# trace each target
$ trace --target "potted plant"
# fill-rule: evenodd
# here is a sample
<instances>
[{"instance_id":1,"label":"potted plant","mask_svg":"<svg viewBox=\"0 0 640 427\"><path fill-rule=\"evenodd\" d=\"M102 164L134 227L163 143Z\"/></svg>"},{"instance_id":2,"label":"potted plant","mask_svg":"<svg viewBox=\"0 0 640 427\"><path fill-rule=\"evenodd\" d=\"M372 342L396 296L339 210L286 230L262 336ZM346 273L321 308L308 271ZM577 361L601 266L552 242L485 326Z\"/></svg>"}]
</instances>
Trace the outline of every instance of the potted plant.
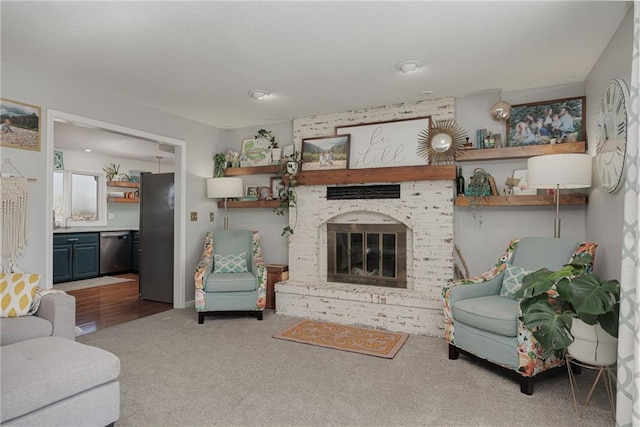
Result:
<instances>
[{"instance_id":1,"label":"potted plant","mask_svg":"<svg viewBox=\"0 0 640 427\"><path fill-rule=\"evenodd\" d=\"M520 299L521 320L531 330L533 335L548 354L552 352L561 357L565 349L574 357L583 362L599 365L609 365L615 363L617 346L620 285L617 280L603 281L595 274L588 271L593 257L586 252L558 271L550 271L544 268L524 276L522 286L515 296Z\"/></svg>"},{"instance_id":2,"label":"potted plant","mask_svg":"<svg viewBox=\"0 0 640 427\"><path fill-rule=\"evenodd\" d=\"M119 181L120 179L120 175L119 171L120 165L117 165L112 162L102 168L105 174L108 181Z\"/></svg>"},{"instance_id":3,"label":"potted plant","mask_svg":"<svg viewBox=\"0 0 640 427\"><path fill-rule=\"evenodd\" d=\"M271 132L264 129L260 129L254 137L256 139L264 139L269 141L269 148L271 152L272 160L273 163L279 163L281 159L281 150L278 146L275 136L273 136Z\"/></svg>"},{"instance_id":4,"label":"potted plant","mask_svg":"<svg viewBox=\"0 0 640 427\"><path fill-rule=\"evenodd\" d=\"M295 188L297 183L296 178L299 162L299 153L295 150L292 156L286 158L286 168L280 168L277 176L281 178L278 195L280 202L279 206L273 209L276 215L284 215L285 211L290 208L296 208L297 204L297 197ZM281 235L284 236L288 236L294 233L295 226L297 222L297 214L293 226L289 225L283 228Z\"/></svg>"},{"instance_id":5,"label":"potted plant","mask_svg":"<svg viewBox=\"0 0 640 427\"><path fill-rule=\"evenodd\" d=\"M224 175L224 170L227 166L227 159L225 154L223 153L216 153L213 155L214 165L214 170L213 177L223 177Z\"/></svg>"}]
</instances>

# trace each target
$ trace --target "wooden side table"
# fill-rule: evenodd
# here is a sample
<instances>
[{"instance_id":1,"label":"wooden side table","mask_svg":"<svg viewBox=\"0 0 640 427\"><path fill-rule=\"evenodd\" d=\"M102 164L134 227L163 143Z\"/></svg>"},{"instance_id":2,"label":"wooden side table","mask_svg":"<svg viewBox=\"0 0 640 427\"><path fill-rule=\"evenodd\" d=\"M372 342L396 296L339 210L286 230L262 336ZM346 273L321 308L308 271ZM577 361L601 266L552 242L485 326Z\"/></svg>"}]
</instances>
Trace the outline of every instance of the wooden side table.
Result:
<instances>
[{"instance_id":1,"label":"wooden side table","mask_svg":"<svg viewBox=\"0 0 640 427\"><path fill-rule=\"evenodd\" d=\"M275 309L275 288L274 290L275 283L287 280L289 276L288 265L280 264L268 264L267 267L267 279L266 302L266 308Z\"/></svg>"}]
</instances>

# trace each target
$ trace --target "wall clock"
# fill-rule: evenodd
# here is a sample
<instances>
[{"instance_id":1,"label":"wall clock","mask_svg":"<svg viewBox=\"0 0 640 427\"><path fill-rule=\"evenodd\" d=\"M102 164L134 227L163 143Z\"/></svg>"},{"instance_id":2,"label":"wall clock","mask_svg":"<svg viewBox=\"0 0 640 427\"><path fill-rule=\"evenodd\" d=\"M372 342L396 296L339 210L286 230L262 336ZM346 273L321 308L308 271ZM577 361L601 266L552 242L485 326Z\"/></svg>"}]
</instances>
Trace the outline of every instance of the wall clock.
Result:
<instances>
[{"instance_id":1,"label":"wall clock","mask_svg":"<svg viewBox=\"0 0 640 427\"><path fill-rule=\"evenodd\" d=\"M596 136L596 166L601 186L607 191L612 193L619 190L623 181L624 164L627 140L627 126L628 90L624 81L620 79L614 79L609 82L602 95L598 110Z\"/></svg>"}]
</instances>

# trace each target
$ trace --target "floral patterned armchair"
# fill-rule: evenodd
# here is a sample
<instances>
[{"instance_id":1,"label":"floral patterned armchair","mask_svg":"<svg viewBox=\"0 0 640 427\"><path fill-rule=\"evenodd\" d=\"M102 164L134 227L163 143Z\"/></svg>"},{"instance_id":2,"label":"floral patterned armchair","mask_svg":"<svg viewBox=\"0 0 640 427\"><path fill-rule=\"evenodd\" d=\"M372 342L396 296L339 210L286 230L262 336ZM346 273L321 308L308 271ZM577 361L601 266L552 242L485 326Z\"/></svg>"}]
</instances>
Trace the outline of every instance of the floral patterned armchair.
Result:
<instances>
[{"instance_id":1,"label":"floral patterned armchair","mask_svg":"<svg viewBox=\"0 0 640 427\"><path fill-rule=\"evenodd\" d=\"M260 237L258 231L238 230L225 230L206 233L203 253L195 272L195 308L199 315L198 323L203 324L205 315L211 315L221 312L251 311L255 313L258 319L262 321L262 312L266 305L266 293L267 271L263 258Z\"/></svg>"},{"instance_id":2,"label":"floral patterned armchair","mask_svg":"<svg viewBox=\"0 0 640 427\"><path fill-rule=\"evenodd\" d=\"M520 320L521 313L518 300L514 296L526 274L544 267L556 271L584 252L595 258L596 243L582 243L569 239L537 238L530 237L511 240L506 251L490 269L475 277L454 282L443 288L445 324L445 337L449 345L449 359L457 359L460 353L481 358L501 367L519 380L522 393L532 395L534 381L546 371L564 364L563 358L543 355L543 350L530 331Z\"/></svg>"}]
</instances>

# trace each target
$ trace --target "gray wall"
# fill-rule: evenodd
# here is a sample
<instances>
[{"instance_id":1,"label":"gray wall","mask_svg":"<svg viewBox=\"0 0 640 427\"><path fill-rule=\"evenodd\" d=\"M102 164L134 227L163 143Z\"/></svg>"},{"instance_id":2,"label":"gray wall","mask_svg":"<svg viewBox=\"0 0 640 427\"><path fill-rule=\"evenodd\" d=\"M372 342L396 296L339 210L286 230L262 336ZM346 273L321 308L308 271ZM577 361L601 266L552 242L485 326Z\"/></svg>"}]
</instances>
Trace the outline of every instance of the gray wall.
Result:
<instances>
[{"instance_id":1,"label":"gray wall","mask_svg":"<svg viewBox=\"0 0 640 427\"><path fill-rule=\"evenodd\" d=\"M594 185L590 194L587 214L586 233L588 239L598 243L597 257L594 269L603 279L620 279L622 252L624 195L623 191L611 194L598 187L597 173L594 168ZM589 135L595 136L596 120L599 102L603 91L612 78L621 78L629 85L631 79L633 36L633 8L630 9L623 21L593 68L585 83L587 99L587 131ZM595 155L596 150L595 143L589 145L589 153Z\"/></svg>"},{"instance_id":2,"label":"gray wall","mask_svg":"<svg viewBox=\"0 0 640 427\"><path fill-rule=\"evenodd\" d=\"M46 149L47 133L54 130L47 129L46 112L51 109L185 141L187 158L186 185L186 210L199 212L199 221L186 223L185 285L186 301L194 299L193 272L201 254L204 232L213 226L208 221L208 211L217 210L206 197L205 178L212 176L212 155L224 137L224 131L120 98L100 89L93 84L42 73L3 60L1 77L2 97L42 107L42 131L41 150L36 152L2 147L1 158L9 157L25 176L36 178L37 182L29 183L28 244L23 255L17 261L22 270L44 274L46 257L51 257L50 249L44 243L46 228L51 219L51 214L46 211L46 183L50 181L46 175Z\"/></svg>"}]
</instances>

